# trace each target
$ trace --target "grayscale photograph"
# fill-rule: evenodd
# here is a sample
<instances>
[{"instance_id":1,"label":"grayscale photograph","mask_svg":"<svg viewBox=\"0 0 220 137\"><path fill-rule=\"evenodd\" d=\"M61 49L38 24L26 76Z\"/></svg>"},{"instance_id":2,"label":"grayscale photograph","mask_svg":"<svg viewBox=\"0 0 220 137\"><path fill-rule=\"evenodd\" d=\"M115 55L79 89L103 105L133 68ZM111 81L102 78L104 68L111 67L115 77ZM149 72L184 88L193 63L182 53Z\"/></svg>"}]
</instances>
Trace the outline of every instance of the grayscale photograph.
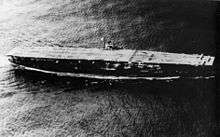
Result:
<instances>
[{"instance_id":1,"label":"grayscale photograph","mask_svg":"<svg viewBox=\"0 0 220 137\"><path fill-rule=\"evenodd\" d=\"M218 124L216 74L216 48L220 41L218 41L217 26L218 1L210 0L0 0L0 137L215 137L220 135Z\"/></svg>"}]
</instances>

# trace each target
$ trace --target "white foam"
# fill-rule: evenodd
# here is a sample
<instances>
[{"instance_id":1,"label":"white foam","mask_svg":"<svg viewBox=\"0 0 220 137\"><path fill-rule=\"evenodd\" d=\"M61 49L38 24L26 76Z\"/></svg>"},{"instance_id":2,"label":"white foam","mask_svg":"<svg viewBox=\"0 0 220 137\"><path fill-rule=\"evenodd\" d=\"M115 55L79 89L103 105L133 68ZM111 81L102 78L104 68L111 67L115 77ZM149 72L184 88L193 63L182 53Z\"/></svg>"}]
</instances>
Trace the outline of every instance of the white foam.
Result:
<instances>
[{"instance_id":1,"label":"white foam","mask_svg":"<svg viewBox=\"0 0 220 137\"><path fill-rule=\"evenodd\" d=\"M9 65L10 63L8 60L8 58L6 56L0 55L0 67Z\"/></svg>"}]
</instances>

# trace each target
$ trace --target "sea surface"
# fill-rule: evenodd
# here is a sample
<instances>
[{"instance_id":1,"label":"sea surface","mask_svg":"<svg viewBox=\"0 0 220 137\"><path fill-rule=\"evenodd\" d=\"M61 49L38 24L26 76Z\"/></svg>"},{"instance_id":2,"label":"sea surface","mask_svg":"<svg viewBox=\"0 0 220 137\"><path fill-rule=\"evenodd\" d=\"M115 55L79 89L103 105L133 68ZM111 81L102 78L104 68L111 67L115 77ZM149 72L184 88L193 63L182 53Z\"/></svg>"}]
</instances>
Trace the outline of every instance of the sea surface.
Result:
<instances>
[{"instance_id":1,"label":"sea surface","mask_svg":"<svg viewBox=\"0 0 220 137\"><path fill-rule=\"evenodd\" d=\"M100 39L104 37L125 48L132 49L141 49L182 53L211 55L215 56L215 30L214 19L215 3L210 1L173 1L159 0L155 2L151 0L138 0L134 1L122 0L119 1L107 0L4 0L0 2L0 137L121 137L212 137L215 133L215 78L207 79L180 79L168 81L128 80L99 80L82 78L60 77L52 75L21 70L16 67L12 66L4 55L12 48L18 46L45 46L86 47L84 48L95 47L100 48L102 45Z\"/></svg>"}]
</instances>

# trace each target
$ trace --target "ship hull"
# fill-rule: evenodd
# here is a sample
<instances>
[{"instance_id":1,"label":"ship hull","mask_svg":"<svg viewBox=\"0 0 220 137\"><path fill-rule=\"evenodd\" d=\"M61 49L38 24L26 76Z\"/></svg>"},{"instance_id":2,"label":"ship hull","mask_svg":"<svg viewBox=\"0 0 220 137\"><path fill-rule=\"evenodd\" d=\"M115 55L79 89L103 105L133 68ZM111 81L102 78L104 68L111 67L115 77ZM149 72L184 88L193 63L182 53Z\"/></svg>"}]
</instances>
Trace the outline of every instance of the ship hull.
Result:
<instances>
[{"instance_id":1,"label":"ship hull","mask_svg":"<svg viewBox=\"0 0 220 137\"><path fill-rule=\"evenodd\" d=\"M172 79L188 77L196 77L194 78L203 77L210 77L214 76L213 66L194 66L190 65L172 64L161 64L151 63L129 62L122 62L124 61L118 62L114 61L94 60L84 60L76 59L78 60L68 59L56 59L25 57L13 56L9 56L11 62L21 67L21 68L33 71L37 71L45 73L49 73L58 75L63 76L84 77L102 79Z\"/></svg>"},{"instance_id":2,"label":"ship hull","mask_svg":"<svg viewBox=\"0 0 220 137\"><path fill-rule=\"evenodd\" d=\"M30 47L23 46L19 47L16 47L10 51L7 55L12 63L19 65L26 69L48 73L71 76L78 77L104 78L109 79L113 78L116 79L134 79L139 78L146 79L153 78L160 79L164 79L186 77L205 77L214 76L213 64L215 58L211 56L207 56L195 54L185 54L162 52L143 50L131 50L127 49L113 50L109 50L93 48L59 47L44 47L38 46Z\"/></svg>"}]
</instances>

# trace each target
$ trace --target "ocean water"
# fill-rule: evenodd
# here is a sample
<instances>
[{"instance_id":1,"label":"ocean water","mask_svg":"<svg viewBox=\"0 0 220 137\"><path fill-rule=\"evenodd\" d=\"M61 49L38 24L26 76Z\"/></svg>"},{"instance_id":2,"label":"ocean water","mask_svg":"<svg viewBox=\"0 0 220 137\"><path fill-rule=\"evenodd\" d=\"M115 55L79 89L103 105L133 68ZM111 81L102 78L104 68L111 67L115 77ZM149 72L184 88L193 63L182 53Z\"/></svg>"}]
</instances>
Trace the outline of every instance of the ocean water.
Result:
<instances>
[{"instance_id":1,"label":"ocean water","mask_svg":"<svg viewBox=\"0 0 220 137\"><path fill-rule=\"evenodd\" d=\"M40 73L24 71L20 70L13 66L8 62L6 57L1 56L0 77L0 136L52 136L137 136L214 136L215 126L215 92L214 79L184 80L165 81L129 80L112 81L102 80L96 80L77 78L61 77Z\"/></svg>"},{"instance_id":2,"label":"ocean water","mask_svg":"<svg viewBox=\"0 0 220 137\"><path fill-rule=\"evenodd\" d=\"M215 30L214 19L215 3L211 1L207 2L199 0L178 2L162 0L157 2L142 0L133 1L123 0L119 1L107 0L11 0L3 0L0 4L0 137L87 137L91 136L102 137L156 137L160 136L167 137L173 136L184 137L212 137L215 133L215 78L207 79L180 79L169 81L127 80L121 80L115 81L80 78L60 77L52 75L20 70L9 63L4 55L13 47L22 45L29 46L41 45L42 46L61 46L96 47L100 47L101 43L100 38L104 37L125 48L134 49L146 49L160 51L214 55L215 51L215 40L214 42Z\"/></svg>"}]
</instances>

